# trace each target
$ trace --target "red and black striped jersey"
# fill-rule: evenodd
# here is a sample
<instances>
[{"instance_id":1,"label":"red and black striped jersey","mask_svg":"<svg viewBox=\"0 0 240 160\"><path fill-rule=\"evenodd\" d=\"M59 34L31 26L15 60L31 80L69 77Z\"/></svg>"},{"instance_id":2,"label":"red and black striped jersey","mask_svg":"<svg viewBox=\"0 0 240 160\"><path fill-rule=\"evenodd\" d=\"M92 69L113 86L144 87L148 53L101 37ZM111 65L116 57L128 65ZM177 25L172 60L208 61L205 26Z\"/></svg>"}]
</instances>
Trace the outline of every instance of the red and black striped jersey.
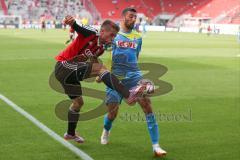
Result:
<instances>
[{"instance_id":1,"label":"red and black striped jersey","mask_svg":"<svg viewBox=\"0 0 240 160\"><path fill-rule=\"evenodd\" d=\"M58 54L55 58L58 61L67 61L71 60L83 62L86 61L91 58L95 58L98 57L103 54L104 50L104 46L100 44L99 43L99 36L97 33L97 31L92 29L88 27L80 26L75 22L74 23L72 27L78 34L77 38L66 48Z\"/></svg>"}]
</instances>

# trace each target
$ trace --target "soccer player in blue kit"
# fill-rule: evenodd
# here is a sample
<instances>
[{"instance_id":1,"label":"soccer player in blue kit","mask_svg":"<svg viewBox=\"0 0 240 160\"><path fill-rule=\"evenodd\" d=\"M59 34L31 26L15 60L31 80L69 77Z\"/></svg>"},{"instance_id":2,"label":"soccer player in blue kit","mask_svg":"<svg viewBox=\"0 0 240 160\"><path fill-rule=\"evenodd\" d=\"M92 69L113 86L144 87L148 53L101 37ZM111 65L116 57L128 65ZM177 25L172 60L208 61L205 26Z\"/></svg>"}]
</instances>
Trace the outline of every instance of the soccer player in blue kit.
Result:
<instances>
[{"instance_id":1,"label":"soccer player in blue kit","mask_svg":"<svg viewBox=\"0 0 240 160\"><path fill-rule=\"evenodd\" d=\"M119 78L124 86L130 89L134 87L143 80L142 74L138 66L138 57L141 50L142 43L142 39L140 35L137 31L133 30L135 22L137 17L137 11L133 8L127 8L122 11L122 17L123 19L120 26L120 31L115 38L113 43L112 50L112 54L111 56L112 60L112 64L111 69L113 74ZM152 144L153 150L155 156L160 157L164 156L168 153L162 149L159 144L159 133L158 124L154 115L149 97L143 96L144 97L139 97L137 101L141 107L146 116L146 120ZM106 99L106 103L108 110L108 114L104 118L104 126L101 138L101 144L107 144L109 141L110 131L112 127L112 124L117 115L119 107L120 106L123 96L111 88L107 88Z\"/></svg>"}]
</instances>

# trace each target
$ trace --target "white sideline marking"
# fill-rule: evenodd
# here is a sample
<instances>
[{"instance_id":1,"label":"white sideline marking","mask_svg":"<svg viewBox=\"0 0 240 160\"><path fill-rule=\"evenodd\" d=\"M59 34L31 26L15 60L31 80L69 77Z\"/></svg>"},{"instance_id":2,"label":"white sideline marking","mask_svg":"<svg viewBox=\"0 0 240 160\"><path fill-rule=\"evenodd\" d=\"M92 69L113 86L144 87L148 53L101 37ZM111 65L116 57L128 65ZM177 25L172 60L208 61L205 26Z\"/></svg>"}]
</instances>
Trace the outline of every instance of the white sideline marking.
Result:
<instances>
[{"instance_id":1,"label":"white sideline marking","mask_svg":"<svg viewBox=\"0 0 240 160\"><path fill-rule=\"evenodd\" d=\"M42 123L34 117L20 107L18 106L10 100L4 96L5 95L0 94L0 99L1 99L16 111L29 120L33 123L39 128L46 133L51 137L73 152L74 153L79 157L84 160L93 160L93 159L81 150L65 140L57 134Z\"/></svg>"}]
</instances>

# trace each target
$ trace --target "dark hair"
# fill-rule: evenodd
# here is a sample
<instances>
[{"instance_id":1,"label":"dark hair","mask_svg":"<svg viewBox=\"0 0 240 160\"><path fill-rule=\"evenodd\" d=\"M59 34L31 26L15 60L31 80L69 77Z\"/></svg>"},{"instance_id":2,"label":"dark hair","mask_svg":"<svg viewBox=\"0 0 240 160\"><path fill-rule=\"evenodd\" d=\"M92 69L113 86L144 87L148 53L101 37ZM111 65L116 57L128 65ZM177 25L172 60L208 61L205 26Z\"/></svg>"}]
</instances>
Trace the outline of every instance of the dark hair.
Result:
<instances>
[{"instance_id":1,"label":"dark hair","mask_svg":"<svg viewBox=\"0 0 240 160\"><path fill-rule=\"evenodd\" d=\"M120 29L118 25L112 21L110 20L106 20L102 23L101 28L101 29L104 28L108 30L110 30L112 28L118 32Z\"/></svg>"},{"instance_id":2,"label":"dark hair","mask_svg":"<svg viewBox=\"0 0 240 160\"><path fill-rule=\"evenodd\" d=\"M126 14L128 11L133 12L137 13L135 12L137 12L135 8L129 7L125 8L122 12L122 16Z\"/></svg>"}]
</instances>

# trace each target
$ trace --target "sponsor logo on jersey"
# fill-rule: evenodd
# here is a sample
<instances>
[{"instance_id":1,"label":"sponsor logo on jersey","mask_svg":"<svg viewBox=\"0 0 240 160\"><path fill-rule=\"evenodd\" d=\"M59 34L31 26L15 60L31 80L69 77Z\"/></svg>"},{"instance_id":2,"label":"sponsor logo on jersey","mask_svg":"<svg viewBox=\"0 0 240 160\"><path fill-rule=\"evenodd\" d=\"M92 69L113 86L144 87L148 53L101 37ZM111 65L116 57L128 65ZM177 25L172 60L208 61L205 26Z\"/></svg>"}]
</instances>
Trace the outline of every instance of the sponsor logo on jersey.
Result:
<instances>
[{"instance_id":1,"label":"sponsor logo on jersey","mask_svg":"<svg viewBox=\"0 0 240 160\"><path fill-rule=\"evenodd\" d=\"M126 41L116 41L116 43L117 47L126 48L138 49L137 48L137 43L136 42Z\"/></svg>"},{"instance_id":2,"label":"sponsor logo on jersey","mask_svg":"<svg viewBox=\"0 0 240 160\"><path fill-rule=\"evenodd\" d=\"M93 57L94 56L90 49L86 49L85 52L85 56L89 58Z\"/></svg>"}]
</instances>

